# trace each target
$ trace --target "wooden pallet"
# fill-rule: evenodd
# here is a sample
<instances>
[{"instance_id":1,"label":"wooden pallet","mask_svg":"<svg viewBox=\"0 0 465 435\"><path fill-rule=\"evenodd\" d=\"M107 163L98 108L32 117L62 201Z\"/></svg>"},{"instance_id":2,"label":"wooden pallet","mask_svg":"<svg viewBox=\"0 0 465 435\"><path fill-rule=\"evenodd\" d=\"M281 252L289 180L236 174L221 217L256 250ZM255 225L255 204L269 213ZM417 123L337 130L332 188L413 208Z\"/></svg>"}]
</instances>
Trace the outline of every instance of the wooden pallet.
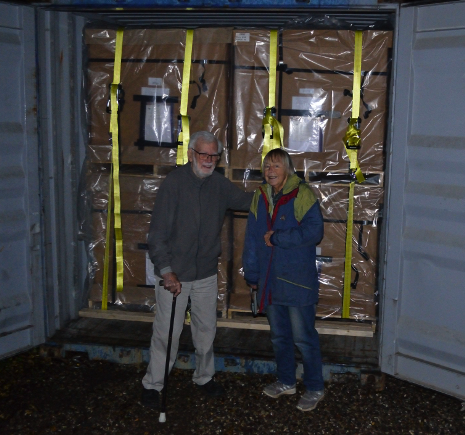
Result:
<instances>
[{"instance_id":1,"label":"wooden pallet","mask_svg":"<svg viewBox=\"0 0 465 435\"><path fill-rule=\"evenodd\" d=\"M335 322L324 320L316 320L315 326L319 334L332 335L357 336L362 337L373 337L376 326L374 323L360 323L347 321ZM218 323L218 327L239 328L244 329L265 330L269 330L270 328L266 317L258 317L254 318L250 315L249 317L221 319Z\"/></svg>"},{"instance_id":2,"label":"wooden pallet","mask_svg":"<svg viewBox=\"0 0 465 435\"><path fill-rule=\"evenodd\" d=\"M229 307L227 311L227 316L225 316L229 319L235 319L245 317L252 316L250 308L233 308ZM340 315L334 314L335 315L324 316L325 320L327 318L332 320L342 319ZM368 317L363 320L365 321L372 322L372 323L376 321L376 318ZM353 316L349 317L349 321L361 321L356 317ZM317 317L322 314L317 312ZM265 315L262 316L266 317ZM261 316L261 314L258 315Z\"/></svg>"},{"instance_id":3,"label":"wooden pallet","mask_svg":"<svg viewBox=\"0 0 465 435\"><path fill-rule=\"evenodd\" d=\"M370 323L364 322L338 321L316 320L316 328L319 334L352 336L367 337L373 337L376 325L374 322ZM101 319L148 322L152 322L156 313L149 313L135 312L116 310L103 310L86 308L79 311L80 317L95 318ZM249 316L243 316L239 318L218 318L217 327L262 330L270 330L267 319L263 316L259 316L255 318L249 312ZM245 313L245 309L240 312Z\"/></svg>"},{"instance_id":4,"label":"wooden pallet","mask_svg":"<svg viewBox=\"0 0 465 435\"><path fill-rule=\"evenodd\" d=\"M143 311L136 311L129 309L115 309L110 306L107 310L101 310L101 301L96 301L88 300L88 308L81 309L79 313L82 317L109 318L115 320L136 320L145 321L142 319L149 318L152 322L156 311L151 312ZM217 319L226 318L227 317L227 308L222 309L217 309Z\"/></svg>"}]
</instances>

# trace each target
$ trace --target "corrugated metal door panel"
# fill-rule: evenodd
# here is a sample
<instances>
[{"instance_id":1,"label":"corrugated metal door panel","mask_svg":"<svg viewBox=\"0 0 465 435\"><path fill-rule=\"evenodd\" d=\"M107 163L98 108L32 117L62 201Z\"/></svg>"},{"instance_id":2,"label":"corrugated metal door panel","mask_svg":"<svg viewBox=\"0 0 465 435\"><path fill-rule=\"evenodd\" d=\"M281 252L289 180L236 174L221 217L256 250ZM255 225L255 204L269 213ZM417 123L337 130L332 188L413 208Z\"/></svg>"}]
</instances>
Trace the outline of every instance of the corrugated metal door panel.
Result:
<instances>
[{"instance_id":1,"label":"corrugated metal door panel","mask_svg":"<svg viewBox=\"0 0 465 435\"><path fill-rule=\"evenodd\" d=\"M400 16L395 85L390 174L389 207L382 332L381 365L383 371L461 398L465 398L465 174L465 24L465 2L447 4L402 8Z\"/></svg>"},{"instance_id":2,"label":"corrugated metal door panel","mask_svg":"<svg viewBox=\"0 0 465 435\"><path fill-rule=\"evenodd\" d=\"M37 137L35 64L34 9L0 4L0 185L0 357L8 355L20 350L44 341L42 271L41 261L38 144Z\"/></svg>"},{"instance_id":3,"label":"corrugated metal door panel","mask_svg":"<svg viewBox=\"0 0 465 435\"><path fill-rule=\"evenodd\" d=\"M85 21L82 17L74 17L72 13L49 11L37 8L36 14L38 63L40 72L38 81L39 95L41 169L43 181L41 187L43 210L43 243L45 247L44 266L46 272L45 285L46 327L48 336L52 336L58 329L63 327L73 318L77 317L78 310L86 303L83 282L86 276L84 243L78 243L78 192L79 174L85 153L84 137L85 115L84 100L82 96L82 31Z\"/></svg>"}]
</instances>

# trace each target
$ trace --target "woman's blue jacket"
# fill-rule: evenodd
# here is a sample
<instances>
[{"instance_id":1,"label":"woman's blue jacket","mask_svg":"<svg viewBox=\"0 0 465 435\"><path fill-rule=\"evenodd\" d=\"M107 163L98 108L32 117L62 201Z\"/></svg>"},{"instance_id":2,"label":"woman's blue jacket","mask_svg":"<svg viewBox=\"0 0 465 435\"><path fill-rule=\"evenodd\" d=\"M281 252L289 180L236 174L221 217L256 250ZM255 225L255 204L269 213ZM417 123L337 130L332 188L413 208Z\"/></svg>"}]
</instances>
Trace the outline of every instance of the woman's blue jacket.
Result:
<instances>
[{"instance_id":1,"label":"woman's blue jacket","mask_svg":"<svg viewBox=\"0 0 465 435\"><path fill-rule=\"evenodd\" d=\"M296 175L289 176L283 189L283 194L274 207L271 195L272 187L264 183L255 193L248 217L243 256L244 277L247 283L258 285L259 312L264 312L268 304L272 303L289 306L301 306L315 304L318 300L318 277L316 265L316 245L322 240L324 228L319 202L308 185ZM270 240L274 247L265 246L264 234L270 230L275 231Z\"/></svg>"}]
</instances>

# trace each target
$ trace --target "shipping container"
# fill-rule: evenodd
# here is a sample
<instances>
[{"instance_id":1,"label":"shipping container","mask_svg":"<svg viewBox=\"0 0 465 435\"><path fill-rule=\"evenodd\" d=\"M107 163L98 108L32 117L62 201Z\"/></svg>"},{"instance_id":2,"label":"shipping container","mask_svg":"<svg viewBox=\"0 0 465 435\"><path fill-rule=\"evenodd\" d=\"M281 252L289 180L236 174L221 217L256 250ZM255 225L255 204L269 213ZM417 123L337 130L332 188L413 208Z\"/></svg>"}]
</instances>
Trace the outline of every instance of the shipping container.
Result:
<instances>
[{"instance_id":1,"label":"shipping container","mask_svg":"<svg viewBox=\"0 0 465 435\"><path fill-rule=\"evenodd\" d=\"M465 177L464 66L465 56L465 2L414 4L377 3L373 1L229 1L57 0L44 4L0 3L0 116L0 357L4 358L35 346L70 339L79 320L124 318L151 321L154 302L147 277L146 254L143 237L148 220L147 206L169 167L175 164L173 148L153 145L173 141L180 95L175 96L180 74L173 52L182 45L187 28L204 35L205 44L194 49L205 62L194 62L197 110L214 107L215 115L193 128L209 128L229 146L229 158L218 165L224 174L247 189L254 189L260 179L261 119L254 116L267 103L259 102L267 91L267 46L272 28L279 31L278 114L286 132L285 147L295 151L295 168L317 189L322 202L329 237L321 247L319 263L321 290L319 327L326 367L374 369L465 400L465 275ZM125 89L125 115L120 119L131 146L121 151L121 163L133 171L122 175L125 225L127 229L125 292L108 296L125 310L101 310L101 263L104 234L111 149L106 142L107 77L112 75L111 45L117 27L124 27L128 40L124 73L135 87ZM343 276L344 258L339 256L346 232L347 172L339 167L341 119L350 109L353 68L342 47L351 44L355 30L363 30L366 51L389 62L365 60L363 104L366 110L362 125L361 167L366 169L367 183L355 186L354 250L360 258L353 264L352 303L347 317L341 310L343 283L333 277ZM231 213L225 222L223 245L235 241L220 259L220 336L226 339L244 328L262 331L267 327L247 316L249 296L240 275L240 245L244 221L240 213ZM157 77L169 71L174 73L168 99L156 100ZM174 127L159 135L156 124L146 122L149 111L161 110ZM118 333L103 338L110 328L103 325L92 343L110 344L119 350ZM139 41L151 47L151 37L158 41L159 53L142 55L137 72L130 69L144 49ZM311 43L327 59L318 70L316 59L304 51ZM306 117L301 104L308 105L325 116ZM148 165L158 166L149 177L133 172ZM202 80L210 71L215 79L210 89ZM150 58L155 72L141 73ZM330 81L321 69L337 73ZM337 183L325 183L322 177L336 177ZM245 88L252 104L243 104ZM223 120L223 106L233 108ZM304 32L317 30L311 41ZM92 204L84 192L93 191ZM332 102L324 108L317 99ZM227 354L234 346L224 345Z\"/></svg>"}]
</instances>

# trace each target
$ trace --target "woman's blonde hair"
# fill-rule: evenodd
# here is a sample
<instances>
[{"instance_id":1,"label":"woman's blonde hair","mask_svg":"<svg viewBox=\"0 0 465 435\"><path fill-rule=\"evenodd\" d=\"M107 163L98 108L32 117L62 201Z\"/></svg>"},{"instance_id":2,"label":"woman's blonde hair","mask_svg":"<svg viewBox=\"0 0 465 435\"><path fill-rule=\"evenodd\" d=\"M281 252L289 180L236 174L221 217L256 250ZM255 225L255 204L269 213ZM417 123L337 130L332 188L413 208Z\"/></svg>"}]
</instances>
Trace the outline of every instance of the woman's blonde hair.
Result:
<instances>
[{"instance_id":1,"label":"woman's blonde hair","mask_svg":"<svg viewBox=\"0 0 465 435\"><path fill-rule=\"evenodd\" d=\"M288 176L294 174L295 172L294 166L291 158L289 154L284 150L280 148L275 148L267 153L263 161L262 166L262 173L264 173L265 165L269 162L279 161L283 163L287 171Z\"/></svg>"}]
</instances>

